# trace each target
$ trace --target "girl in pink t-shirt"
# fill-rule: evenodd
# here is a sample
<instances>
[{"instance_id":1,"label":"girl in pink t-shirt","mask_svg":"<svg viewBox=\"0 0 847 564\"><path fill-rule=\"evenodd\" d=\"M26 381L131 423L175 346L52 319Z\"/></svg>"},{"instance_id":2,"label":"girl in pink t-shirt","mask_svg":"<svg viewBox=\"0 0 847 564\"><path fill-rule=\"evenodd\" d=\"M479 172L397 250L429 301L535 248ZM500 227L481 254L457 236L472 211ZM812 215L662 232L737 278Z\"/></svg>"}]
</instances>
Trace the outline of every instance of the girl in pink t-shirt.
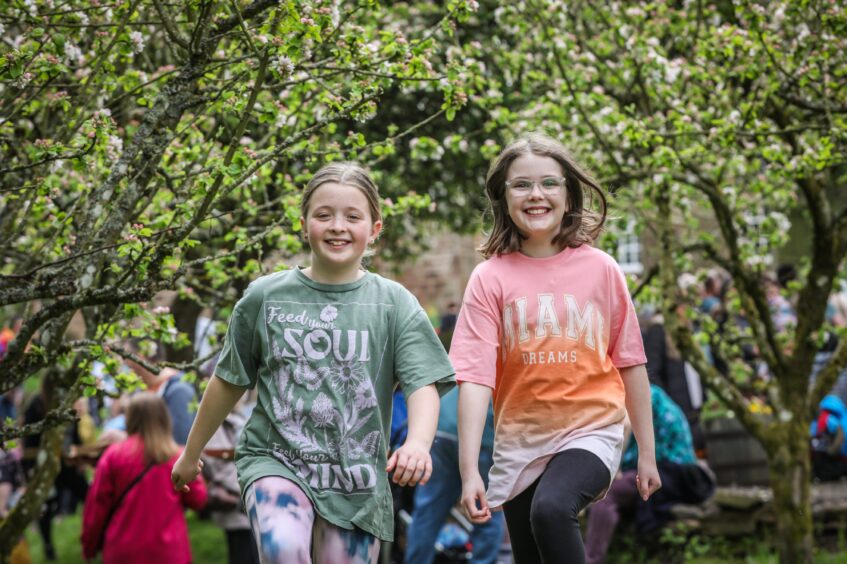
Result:
<instances>
[{"instance_id":1,"label":"girl in pink t-shirt","mask_svg":"<svg viewBox=\"0 0 847 564\"><path fill-rule=\"evenodd\" d=\"M605 198L598 184L576 164L561 144L545 135L533 134L511 143L494 162L485 181L494 225L481 249L487 260L475 269L468 284L453 339L450 356L460 381L459 418L460 465L463 484L462 502L472 521L487 522L492 508L504 509L516 562L585 561L577 517L581 509L606 491L620 462L627 411L639 446L638 492L645 500L661 486L656 466L649 386L640 331L624 277L612 257L590 246L605 222ZM495 415L494 462L486 494L477 464L482 431L492 390ZM600 212L589 209L596 199Z\"/></svg>"}]
</instances>

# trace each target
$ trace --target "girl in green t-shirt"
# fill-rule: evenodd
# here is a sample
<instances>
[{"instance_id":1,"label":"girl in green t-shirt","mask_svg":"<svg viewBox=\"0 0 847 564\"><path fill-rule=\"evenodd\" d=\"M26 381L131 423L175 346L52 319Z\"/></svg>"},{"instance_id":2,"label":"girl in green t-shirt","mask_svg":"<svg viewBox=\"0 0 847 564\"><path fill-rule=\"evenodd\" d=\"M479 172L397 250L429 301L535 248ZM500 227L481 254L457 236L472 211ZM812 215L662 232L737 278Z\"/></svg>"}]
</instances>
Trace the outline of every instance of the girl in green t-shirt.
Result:
<instances>
[{"instance_id":1,"label":"girl in green t-shirt","mask_svg":"<svg viewBox=\"0 0 847 564\"><path fill-rule=\"evenodd\" d=\"M360 261L383 228L377 188L366 171L354 163L333 163L320 169L305 188L301 204L303 234L311 249L311 266L271 274L254 281L234 309L218 364L202 399L185 448L172 472L173 485L180 491L201 471L200 453L210 438L247 387L258 389L258 401L238 443L236 458L242 494L262 562L377 562L380 540L392 540L393 520L389 476L400 486L427 482L433 469L429 453L439 413L439 396L455 384L453 369L422 309L413 296L400 285L363 270ZM398 383L408 397L409 427L406 442L388 457L386 444L391 412L391 393Z\"/></svg>"}]
</instances>

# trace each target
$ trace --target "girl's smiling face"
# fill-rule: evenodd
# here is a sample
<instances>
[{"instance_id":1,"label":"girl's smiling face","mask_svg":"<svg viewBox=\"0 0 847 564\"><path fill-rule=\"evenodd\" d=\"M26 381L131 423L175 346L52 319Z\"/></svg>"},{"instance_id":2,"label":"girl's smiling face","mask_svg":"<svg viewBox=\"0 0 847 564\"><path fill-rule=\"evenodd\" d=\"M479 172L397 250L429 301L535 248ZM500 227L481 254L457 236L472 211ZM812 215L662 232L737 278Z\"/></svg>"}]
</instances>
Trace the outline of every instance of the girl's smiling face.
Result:
<instances>
[{"instance_id":1,"label":"girl's smiling face","mask_svg":"<svg viewBox=\"0 0 847 564\"><path fill-rule=\"evenodd\" d=\"M332 182L328 182L316 188L309 203L306 217L301 219L311 248L312 262L312 272L323 278L344 282L351 274L354 281L368 245L376 239L382 227L381 221L374 222L369 209L368 199L362 191L354 186Z\"/></svg>"},{"instance_id":2,"label":"girl's smiling face","mask_svg":"<svg viewBox=\"0 0 847 564\"><path fill-rule=\"evenodd\" d=\"M553 247L553 238L560 232L563 218L567 210L566 187L552 193L541 189L540 180L549 177L563 177L563 168L554 158L527 153L516 158L510 165L506 175L507 182L520 178L535 181L529 193L521 193L509 188L505 188L505 197L509 216L520 232L528 238L521 243L521 252L530 256L548 256L556 253L561 249Z\"/></svg>"}]
</instances>

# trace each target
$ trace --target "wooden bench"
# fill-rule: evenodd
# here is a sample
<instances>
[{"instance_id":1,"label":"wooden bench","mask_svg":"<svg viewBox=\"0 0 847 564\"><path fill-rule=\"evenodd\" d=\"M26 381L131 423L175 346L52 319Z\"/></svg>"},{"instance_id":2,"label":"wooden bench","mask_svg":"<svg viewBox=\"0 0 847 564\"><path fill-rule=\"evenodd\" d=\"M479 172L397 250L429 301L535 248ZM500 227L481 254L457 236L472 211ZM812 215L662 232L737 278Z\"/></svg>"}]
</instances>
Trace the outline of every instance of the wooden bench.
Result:
<instances>
[{"instance_id":1,"label":"wooden bench","mask_svg":"<svg viewBox=\"0 0 847 564\"><path fill-rule=\"evenodd\" d=\"M753 533L760 525L772 525L776 522L772 504L773 496L771 488L763 486L719 486L711 499L701 505L687 505L681 504L674 506L672 511L677 521L669 525L708 535L737 536ZM813 519L816 524L842 526L847 515L847 481L811 484L811 500Z\"/></svg>"}]
</instances>

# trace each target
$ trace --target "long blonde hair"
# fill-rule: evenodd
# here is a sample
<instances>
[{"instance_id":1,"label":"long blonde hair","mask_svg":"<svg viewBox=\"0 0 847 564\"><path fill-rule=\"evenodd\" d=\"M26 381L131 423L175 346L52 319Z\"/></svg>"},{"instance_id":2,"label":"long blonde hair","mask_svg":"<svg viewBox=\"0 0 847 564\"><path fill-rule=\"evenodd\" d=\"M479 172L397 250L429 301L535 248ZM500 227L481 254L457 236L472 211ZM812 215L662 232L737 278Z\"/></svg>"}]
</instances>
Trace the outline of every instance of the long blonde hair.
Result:
<instances>
[{"instance_id":1,"label":"long blonde hair","mask_svg":"<svg viewBox=\"0 0 847 564\"><path fill-rule=\"evenodd\" d=\"M130 400L127 412L126 426L128 435L138 435L143 443L145 461L157 464L165 462L178 453L179 449L172 436L172 427L171 418L164 400L152 392L140 392L133 396Z\"/></svg>"},{"instance_id":2,"label":"long blonde hair","mask_svg":"<svg viewBox=\"0 0 847 564\"><path fill-rule=\"evenodd\" d=\"M560 142L542 133L531 133L518 138L506 147L492 164L487 175L485 188L493 221L493 225L484 242L478 249L485 258L519 251L526 236L522 234L509 216L505 190L506 176L511 165L518 157L528 154L553 158L561 166L566 183L567 210L563 217L559 234L554 238L553 243L562 247L577 247L583 244L591 244L602 231L606 216L606 198L600 186L575 160ZM598 212L592 209L596 197Z\"/></svg>"}]
</instances>

